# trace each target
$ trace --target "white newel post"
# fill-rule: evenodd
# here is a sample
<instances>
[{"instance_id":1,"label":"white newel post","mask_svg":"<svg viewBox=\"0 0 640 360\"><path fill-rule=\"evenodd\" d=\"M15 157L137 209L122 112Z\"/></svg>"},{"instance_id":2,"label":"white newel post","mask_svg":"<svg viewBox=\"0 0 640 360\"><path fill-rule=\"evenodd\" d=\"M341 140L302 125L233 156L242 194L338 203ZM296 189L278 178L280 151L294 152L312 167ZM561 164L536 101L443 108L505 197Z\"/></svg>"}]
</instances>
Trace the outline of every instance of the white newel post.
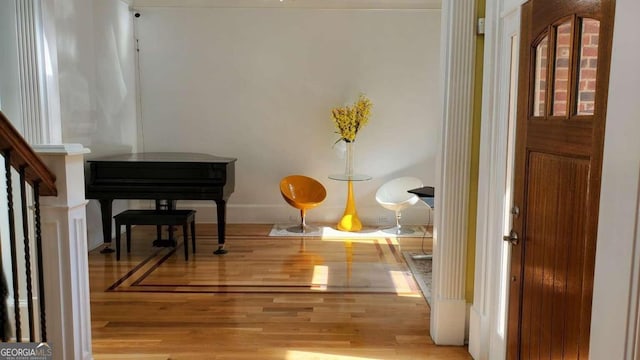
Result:
<instances>
[{"instance_id":1,"label":"white newel post","mask_svg":"<svg viewBox=\"0 0 640 360\"><path fill-rule=\"evenodd\" d=\"M35 150L56 177L57 197L40 197L41 211L43 259L48 343L52 345L55 359L92 359L90 312L90 302L86 221L86 203L84 188L84 154L91 152L78 143L77 144L53 145L34 146Z\"/></svg>"},{"instance_id":2,"label":"white newel post","mask_svg":"<svg viewBox=\"0 0 640 360\"><path fill-rule=\"evenodd\" d=\"M442 145L439 157L439 175L436 188L436 206L433 257L433 279L430 332L435 343L441 345L463 345L465 340L465 331L467 308L465 296L468 204L470 176L470 163L475 45L475 27L476 1L443 1L442 17L442 54L441 63L443 78L443 114Z\"/></svg>"}]
</instances>

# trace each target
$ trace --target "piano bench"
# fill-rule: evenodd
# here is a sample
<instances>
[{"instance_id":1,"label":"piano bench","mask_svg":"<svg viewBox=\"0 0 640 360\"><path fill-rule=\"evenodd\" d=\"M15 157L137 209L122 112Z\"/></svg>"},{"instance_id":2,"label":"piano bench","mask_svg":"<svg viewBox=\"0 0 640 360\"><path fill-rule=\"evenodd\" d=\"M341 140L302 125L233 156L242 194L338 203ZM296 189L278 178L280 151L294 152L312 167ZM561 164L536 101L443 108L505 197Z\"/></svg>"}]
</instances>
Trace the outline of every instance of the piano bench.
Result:
<instances>
[{"instance_id":1,"label":"piano bench","mask_svg":"<svg viewBox=\"0 0 640 360\"><path fill-rule=\"evenodd\" d=\"M114 216L116 231L116 259L120 261L120 244L121 232L120 230L122 225L126 225L126 230L127 252L130 253L131 225L154 225L159 226L161 225L174 226L182 225L183 229L184 247L185 261L188 261L188 244L187 227L190 226L192 242L192 250L194 254L196 249L195 236L195 210L127 210Z\"/></svg>"}]
</instances>

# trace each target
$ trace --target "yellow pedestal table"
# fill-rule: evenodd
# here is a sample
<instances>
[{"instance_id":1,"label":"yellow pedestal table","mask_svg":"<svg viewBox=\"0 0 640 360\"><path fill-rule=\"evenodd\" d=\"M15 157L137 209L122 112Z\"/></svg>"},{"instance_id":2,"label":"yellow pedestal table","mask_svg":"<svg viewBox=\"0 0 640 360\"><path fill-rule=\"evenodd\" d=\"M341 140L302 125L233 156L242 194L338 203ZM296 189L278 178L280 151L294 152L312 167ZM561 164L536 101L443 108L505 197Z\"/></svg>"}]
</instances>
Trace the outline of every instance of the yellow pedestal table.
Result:
<instances>
[{"instance_id":1,"label":"yellow pedestal table","mask_svg":"<svg viewBox=\"0 0 640 360\"><path fill-rule=\"evenodd\" d=\"M360 231L362 228L362 224L357 214L355 203L353 185L354 182L371 180L372 176L361 174L355 174L351 175L343 174L328 175L330 179L340 181L346 181L348 187L346 204L344 213L337 226L337 230L348 231Z\"/></svg>"}]
</instances>

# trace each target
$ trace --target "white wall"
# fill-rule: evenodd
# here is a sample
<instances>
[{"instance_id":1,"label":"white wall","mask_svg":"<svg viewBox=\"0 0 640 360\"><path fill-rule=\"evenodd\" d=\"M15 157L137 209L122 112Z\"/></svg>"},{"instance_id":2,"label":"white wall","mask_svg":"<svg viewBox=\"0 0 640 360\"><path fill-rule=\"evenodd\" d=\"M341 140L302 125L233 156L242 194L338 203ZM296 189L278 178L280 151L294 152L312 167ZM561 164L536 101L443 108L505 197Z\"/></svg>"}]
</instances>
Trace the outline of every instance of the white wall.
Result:
<instances>
[{"instance_id":1,"label":"white wall","mask_svg":"<svg viewBox=\"0 0 640 360\"><path fill-rule=\"evenodd\" d=\"M20 103L19 71L17 50L16 25L16 11L15 0L0 0L0 50L0 95L0 109L16 128L22 131L22 121ZM3 165L0 171L0 219L2 219L2 226L0 226L0 241L2 260L4 274L11 274L11 264L10 247L8 223L8 214L6 182L6 174L4 170L4 157L0 157Z\"/></svg>"},{"instance_id":2,"label":"white wall","mask_svg":"<svg viewBox=\"0 0 640 360\"><path fill-rule=\"evenodd\" d=\"M616 7L612 58L606 126L600 210L594 285L590 354L591 359L636 359L640 356L637 352L638 340L637 336L639 268L640 258L638 243L640 239L639 194L640 180L640 143L638 139L640 132L640 104L637 99L640 74L636 69L640 61L640 39L637 35L637 16L640 12L640 3L636 0L616 0Z\"/></svg>"},{"instance_id":3,"label":"white wall","mask_svg":"<svg viewBox=\"0 0 640 360\"><path fill-rule=\"evenodd\" d=\"M380 10L275 8L139 8L142 16L134 21L140 42L140 57L142 132L144 151L200 152L239 158L236 167L236 189L229 202L228 222L280 222L297 218L297 211L285 204L278 190L279 179L289 174L300 173L315 177L327 187L328 197L323 205L309 213L309 221L336 221L343 212L347 184L329 180L327 175L344 171L344 164L331 147L337 138L330 117L330 108L353 102L362 91L374 102L370 124L359 133L356 143L356 172L372 175L374 180L356 184L356 203L362 220L374 226L383 216L390 222L394 216L375 202L375 191L384 182L396 176L411 175L421 178L425 184L433 184L436 151L439 147L440 121L439 57L440 10ZM427 209L421 204L406 212L406 223L426 223ZM212 207L199 213L199 221L214 221L212 203L188 204Z\"/></svg>"},{"instance_id":4,"label":"white wall","mask_svg":"<svg viewBox=\"0 0 640 360\"><path fill-rule=\"evenodd\" d=\"M60 100L60 110L62 121L62 133L63 143L80 143L92 150L87 158L109 154L135 151L137 146L135 67L132 24L132 18L128 8L128 4L122 1L82 0L56 0L54 11ZM88 240L90 249L102 243L102 237L99 207L96 201L91 201L87 209L89 235ZM126 202L117 200L114 204L114 213L127 207Z\"/></svg>"},{"instance_id":5,"label":"white wall","mask_svg":"<svg viewBox=\"0 0 640 360\"><path fill-rule=\"evenodd\" d=\"M0 109L20 132L23 132L23 127L20 92L18 55L17 40L16 7L15 0L0 0L0 50L0 86Z\"/></svg>"},{"instance_id":6,"label":"white wall","mask_svg":"<svg viewBox=\"0 0 640 360\"><path fill-rule=\"evenodd\" d=\"M131 149L135 147L137 137L135 115L135 68L131 18L126 2L117 1L57 0L56 13L58 66L61 97L61 106L64 141L80 143L91 148L94 153L110 153L126 148Z\"/></svg>"}]
</instances>

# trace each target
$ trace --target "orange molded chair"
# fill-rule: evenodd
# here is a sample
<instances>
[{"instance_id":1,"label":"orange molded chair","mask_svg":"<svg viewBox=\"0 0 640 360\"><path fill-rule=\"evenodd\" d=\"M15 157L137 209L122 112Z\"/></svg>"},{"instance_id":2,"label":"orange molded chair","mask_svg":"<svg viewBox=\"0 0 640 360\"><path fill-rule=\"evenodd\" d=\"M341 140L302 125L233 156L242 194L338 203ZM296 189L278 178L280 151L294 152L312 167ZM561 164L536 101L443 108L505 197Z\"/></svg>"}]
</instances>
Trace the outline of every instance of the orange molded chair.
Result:
<instances>
[{"instance_id":1,"label":"orange molded chair","mask_svg":"<svg viewBox=\"0 0 640 360\"><path fill-rule=\"evenodd\" d=\"M311 230L306 224L306 211L316 207L322 203L326 197L326 190L322 184L313 178L301 175L291 175L282 179L280 183L280 191L283 197L288 204L300 210L301 217L301 221L300 225L288 228L288 232L303 233Z\"/></svg>"}]
</instances>

